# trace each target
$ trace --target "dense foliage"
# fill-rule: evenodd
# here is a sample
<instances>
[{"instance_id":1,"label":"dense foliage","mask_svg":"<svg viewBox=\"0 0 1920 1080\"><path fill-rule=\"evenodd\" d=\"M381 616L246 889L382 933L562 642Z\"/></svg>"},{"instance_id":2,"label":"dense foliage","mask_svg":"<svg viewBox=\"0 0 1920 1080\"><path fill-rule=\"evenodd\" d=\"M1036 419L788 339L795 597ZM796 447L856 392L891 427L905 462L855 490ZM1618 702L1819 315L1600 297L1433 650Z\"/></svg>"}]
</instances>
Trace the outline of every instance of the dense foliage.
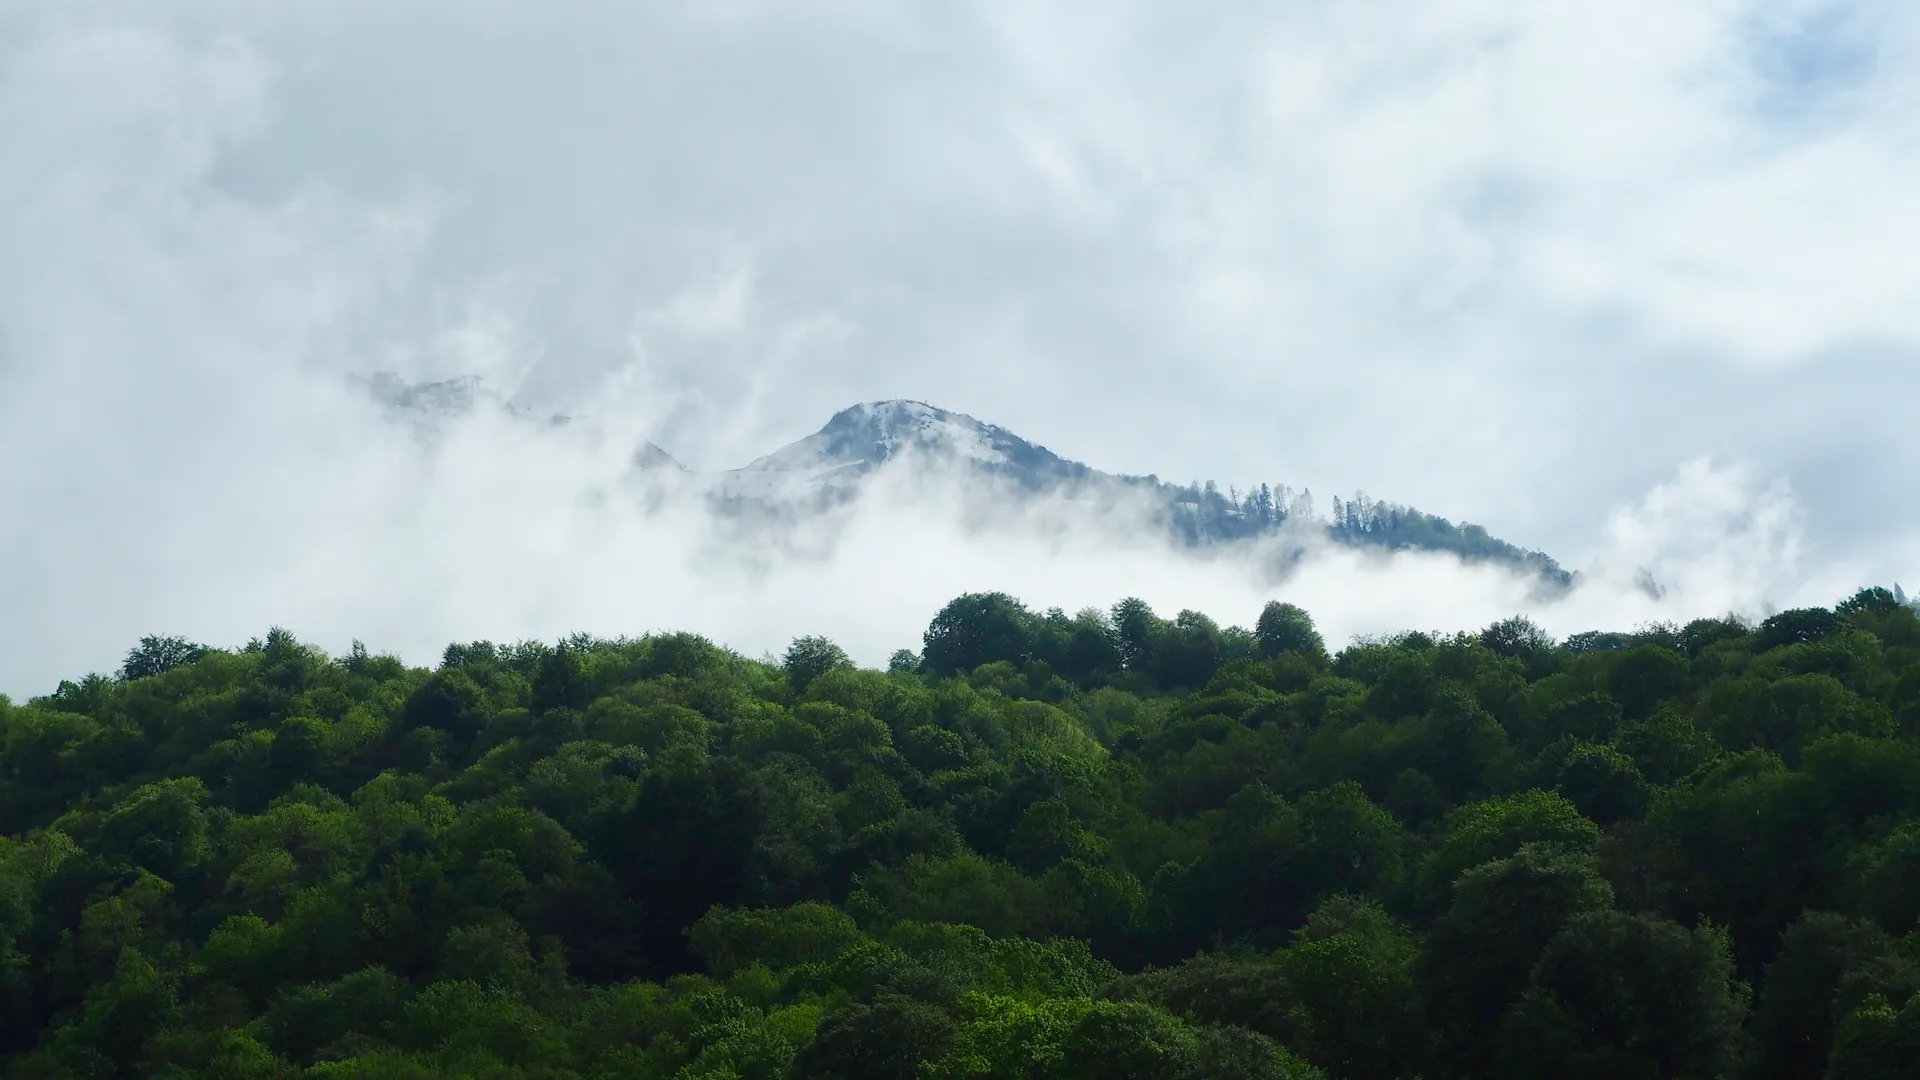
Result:
<instances>
[{"instance_id":1,"label":"dense foliage","mask_svg":"<svg viewBox=\"0 0 1920 1080\"><path fill-rule=\"evenodd\" d=\"M1870 589L1835 607L1554 640L1521 618L1453 638L1412 633L1329 652L1304 611L1274 603L1249 631L1127 600L1107 612L1035 614L1002 594L959 597L887 671L858 670L830 640L801 638L782 660L750 660L692 635L450 647L432 672L357 648L333 660L278 629L237 652L150 637L114 677L93 676L18 706L0 698L0 1045L13 1077L1121 1078L1873 1078L1912 1076L1920 1054L1920 616L1888 592Z\"/></svg>"}]
</instances>

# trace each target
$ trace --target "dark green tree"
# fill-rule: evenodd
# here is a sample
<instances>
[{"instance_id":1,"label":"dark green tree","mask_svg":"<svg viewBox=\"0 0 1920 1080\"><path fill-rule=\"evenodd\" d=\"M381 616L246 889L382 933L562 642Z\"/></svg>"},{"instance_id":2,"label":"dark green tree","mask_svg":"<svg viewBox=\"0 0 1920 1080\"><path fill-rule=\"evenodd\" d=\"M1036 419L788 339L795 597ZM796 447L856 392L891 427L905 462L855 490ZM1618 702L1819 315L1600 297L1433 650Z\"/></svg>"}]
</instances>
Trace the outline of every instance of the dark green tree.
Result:
<instances>
[{"instance_id":1,"label":"dark green tree","mask_svg":"<svg viewBox=\"0 0 1920 1080\"><path fill-rule=\"evenodd\" d=\"M1883 997L1875 994L1846 1016L1841 1025L1826 1076L1830 1080L1908 1080L1914 1075L1914 1062L1920 1059L1920 994L1915 994L1898 1010Z\"/></svg>"},{"instance_id":2,"label":"dark green tree","mask_svg":"<svg viewBox=\"0 0 1920 1080\"><path fill-rule=\"evenodd\" d=\"M1553 846L1528 845L1513 855L1472 868L1459 880L1451 909L1438 921L1422 947L1419 969L1427 1017L1439 1039L1439 1067L1443 1075L1466 1077L1483 1076L1492 1068L1500 1042L1495 1033L1501 1019L1527 989L1529 976L1549 942L1578 916L1608 909L1613 891L1600 876L1590 856Z\"/></svg>"},{"instance_id":3,"label":"dark green tree","mask_svg":"<svg viewBox=\"0 0 1920 1080\"><path fill-rule=\"evenodd\" d=\"M854 665L843 649L829 639L819 636L802 636L794 640L784 654L782 663L789 685L796 694L803 693L816 679L836 669L851 669Z\"/></svg>"},{"instance_id":4,"label":"dark green tree","mask_svg":"<svg viewBox=\"0 0 1920 1080\"><path fill-rule=\"evenodd\" d=\"M1818 641L1834 633L1838 627L1838 620L1833 612L1824 608L1801 608L1781 612L1764 620L1757 632L1760 648L1764 650Z\"/></svg>"},{"instance_id":5,"label":"dark green tree","mask_svg":"<svg viewBox=\"0 0 1920 1080\"><path fill-rule=\"evenodd\" d=\"M1920 974L1899 958L1893 941L1878 925L1828 912L1809 912L1787 929L1778 955L1766 968L1753 1026L1755 1049L1749 1074L1754 1080L1814 1080L1826 1074L1837 1024L1872 992L1920 990L1920 985L1911 985Z\"/></svg>"},{"instance_id":6,"label":"dark green tree","mask_svg":"<svg viewBox=\"0 0 1920 1080\"><path fill-rule=\"evenodd\" d=\"M1545 629L1527 617L1516 615L1489 625L1479 635L1480 642L1496 654L1526 662L1553 648L1556 642Z\"/></svg>"},{"instance_id":7,"label":"dark green tree","mask_svg":"<svg viewBox=\"0 0 1920 1080\"><path fill-rule=\"evenodd\" d=\"M1115 604L1112 610L1112 623L1122 664L1129 671L1146 670L1152 662L1155 649L1164 631L1165 624L1145 601L1137 598L1127 598Z\"/></svg>"},{"instance_id":8,"label":"dark green tree","mask_svg":"<svg viewBox=\"0 0 1920 1080\"><path fill-rule=\"evenodd\" d=\"M209 650L182 637L149 635L141 639L138 645L127 654L121 669L122 677L129 680L153 677L191 663L206 655Z\"/></svg>"},{"instance_id":9,"label":"dark green tree","mask_svg":"<svg viewBox=\"0 0 1920 1080\"><path fill-rule=\"evenodd\" d=\"M643 780L630 809L610 809L597 826L597 845L642 912L642 947L651 970L667 973L692 970L696 964L683 931L714 905L730 906L755 900L754 890L759 886L758 841L764 822L764 809L747 771L731 758L715 761L683 760L654 767Z\"/></svg>"},{"instance_id":10,"label":"dark green tree","mask_svg":"<svg viewBox=\"0 0 1920 1080\"><path fill-rule=\"evenodd\" d=\"M1644 810L1648 796L1648 785L1636 765L1623 754L1609 746L1588 744L1578 746L1568 755L1559 771L1557 788L1580 810L1582 815L1604 826L1629 818L1637 818Z\"/></svg>"},{"instance_id":11,"label":"dark green tree","mask_svg":"<svg viewBox=\"0 0 1920 1080\"><path fill-rule=\"evenodd\" d=\"M1272 658L1288 651L1303 656L1318 665L1326 663L1327 655L1325 644L1310 615L1303 609L1290 603L1270 601L1262 610L1256 623L1255 632L1262 657Z\"/></svg>"},{"instance_id":12,"label":"dark green tree","mask_svg":"<svg viewBox=\"0 0 1920 1080\"><path fill-rule=\"evenodd\" d=\"M1501 1026L1499 1074L1517 1080L1669 1080L1720 1080L1731 1077L1740 1058L1748 989L1734 978L1728 938L1707 926L1690 930L1659 918L1602 910L1578 915L1549 943L1531 973L1526 994Z\"/></svg>"},{"instance_id":13,"label":"dark green tree","mask_svg":"<svg viewBox=\"0 0 1920 1080\"><path fill-rule=\"evenodd\" d=\"M580 650L570 643L564 642L542 654L532 680L532 706L535 713L544 713L561 708L584 709L591 701L591 692L587 682Z\"/></svg>"},{"instance_id":14,"label":"dark green tree","mask_svg":"<svg viewBox=\"0 0 1920 1080\"><path fill-rule=\"evenodd\" d=\"M1606 689L1628 718L1637 719L1650 715L1657 703L1684 693L1689 683L1690 665L1684 657L1671 649L1656 645L1641 645L1619 655L1608 671Z\"/></svg>"},{"instance_id":15,"label":"dark green tree","mask_svg":"<svg viewBox=\"0 0 1920 1080\"><path fill-rule=\"evenodd\" d=\"M825 1018L811 1043L795 1058L794 1073L797 1080L916 1080L924 1063L943 1057L955 1039L956 1025L947 1012L936 1006L898 996L885 996L871 1005L853 1003Z\"/></svg>"},{"instance_id":16,"label":"dark green tree","mask_svg":"<svg viewBox=\"0 0 1920 1080\"><path fill-rule=\"evenodd\" d=\"M946 605L932 620L923 638L923 664L932 674L947 675L969 672L982 665L1000 661L1022 664L1031 653L1031 613L1016 600L1004 593L965 594Z\"/></svg>"}]
</instances>

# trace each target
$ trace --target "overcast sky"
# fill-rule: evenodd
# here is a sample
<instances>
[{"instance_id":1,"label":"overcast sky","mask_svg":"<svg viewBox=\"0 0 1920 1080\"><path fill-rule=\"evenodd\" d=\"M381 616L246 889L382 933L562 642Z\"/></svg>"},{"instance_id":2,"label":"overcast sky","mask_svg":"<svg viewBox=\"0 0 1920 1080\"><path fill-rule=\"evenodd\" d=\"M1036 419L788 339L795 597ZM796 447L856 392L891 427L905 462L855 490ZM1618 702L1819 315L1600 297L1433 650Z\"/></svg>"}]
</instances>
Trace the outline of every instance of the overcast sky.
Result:
<instances>
[{"instance_id":1,"label":"overcast sky","mask_svg":"<svg viewBox=\"0 0 1920 1080\"><path fill-rule=\"evenodd\" d=\"M18 693L114 659L133 633L303 616L337 638L360 616L400 637L466 630L422 579L420 492L396 487L360 429L328 421L327 379L387 367L421 379L463 374L648 435L694 467L732 467L804 434L853 401L905 396L964 411L1106 470L1366 492L1472 522L1573 564L1674 533L1781 595L1920 575L1920 6L1907 2L1636 0L1591 4L1450 0L1249 4L756 2L596 3L0 0L0 654L0 689ZM368 593L413 582L406 611L327 606L321 578L358 575ZM443 546L521 526L446 508L430 525ZM546 633L569 616L564 603L533 618L498 610L470 621L493 635ZM653 622L700 620L668 604L646 612ZM1121 570L1084 591L1128 592ZM770 620L746 636L805 632Z\"/></svg>"}]
</instances>

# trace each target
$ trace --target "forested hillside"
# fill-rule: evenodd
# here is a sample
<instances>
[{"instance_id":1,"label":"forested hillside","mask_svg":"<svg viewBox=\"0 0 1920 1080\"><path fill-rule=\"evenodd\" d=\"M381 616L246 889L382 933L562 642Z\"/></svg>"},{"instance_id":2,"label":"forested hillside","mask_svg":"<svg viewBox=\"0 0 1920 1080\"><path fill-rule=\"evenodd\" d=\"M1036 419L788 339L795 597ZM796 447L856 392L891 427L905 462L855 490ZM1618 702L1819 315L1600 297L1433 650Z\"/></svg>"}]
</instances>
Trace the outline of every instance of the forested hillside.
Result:
<instances>
[{"instance_id":1,"label":"forested hillside","mask_svg":"<svg viewBox=\"0 0 1920 1080\"><path fill-rule=\"evenodd\" d=\"M1001 594L957 598L886 671L856 670L830 641L801 638L779 663L752 660L692 635L450 647L434 671L356 649L332 660L279 629L235 652L149 637L115 677L92 676L0 711L0 1050L13 1077L1076 1078L1887 1078L1913 1075L1920 1058L1920 615L1877 588L1829 608L1554 640L1520 618L1455 638L1412 633L1329 652L1304 611L1274 603L1250 631L1124 601L1108 612L1034 614Z\"/></svg>"}]
</instances>

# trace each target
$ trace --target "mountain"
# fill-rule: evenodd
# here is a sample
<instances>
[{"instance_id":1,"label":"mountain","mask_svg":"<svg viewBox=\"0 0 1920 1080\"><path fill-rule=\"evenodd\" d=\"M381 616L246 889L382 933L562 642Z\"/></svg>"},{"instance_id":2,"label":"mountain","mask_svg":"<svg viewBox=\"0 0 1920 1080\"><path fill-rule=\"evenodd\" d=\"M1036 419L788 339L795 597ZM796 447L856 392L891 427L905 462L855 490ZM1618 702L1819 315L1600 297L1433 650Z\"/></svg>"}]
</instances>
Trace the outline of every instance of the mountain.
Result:
<instances>
[{"instance_id":1,"label":"mountain","mask_svg":"<svg viewBox=\"0 0 1920 1080\"><path fill-rule=\"evenodd\" d=\"M1570 587L1573 577L1549 556L1494 537L1483 528L1356 493L1351 499L1330 498L1324 516L1309 490L1269 483L1222 492L1214 482L1179 485L1148 476L1107 473L1064 457L996 425L920 401L899 399L860 403L834 414L820 430L736 469L716 474L693 473L660 446L645 442L632 457L635 474L700 486L715 511L741 520L791 521L860 499L873 475L892 464L926 465L988 480L995 497L1027 498L1065 494L1088 505L1145 505L1150 522L1184 545L1199 548L1290 536L1281 549L1297 557L1313 537L1361 550L1447 552L1469 561L1507 565L1536 575L1548 589ZM486 407L537 420L533 412L491 392L473 377L410 385L390 373L357 380L393 416L430 433L441 422ZM567 416L553 415L545 423L566 424Z\"/></svg>"},{"instance_id":2,"label":"mountain","mask_svg":"<svg viewBox=\"0 0 1920 1080\"><path fill-rule=\"evenodd\" d=\"M1103 475L1078 462L1069 461L998 426L917 401L891 400L859 404L836 413L820 431L725 474L719 486L726 496L743 498L855 490L865 478L890 462L910 459L945 465L955 465L1010 481L1026 491L1052 490L1063 484L1079 484Z\"/></svg>"},{"instance_id":3,"label":"mountain","mask_svg":"<svg viewBox=\"0 0 1920 1080\"><path fill-rule=\"evenodd\" d=\"M1065 492L1087 501L1145 498L1157 524L1193 547L1248 541L1294 528L1297 539L1307 530L1320 530L1333 542L1358 549L1445 551L1471 561L1497 562L1536 573L1549 587L1568 587L1573 578L1547 555L1500 540L1479 526L1452 521L1402 505L1375 501L1363 494L1330 500L1330 514L1322 520L1309 492L1263 483L1243 493L1231 487L1224 495L1215 483L1176 485L1154 477L1106 473L1061 456L996 425L919 401L889 400L859 404L835 414L821 430L722 476L713 489L719 501L735 510L783 511L800 504L832 505L857 497L864 480L892 461L911 460L958 468L1003 482L1000 488L1027 495Z\"/></svg>"},{"instance_id":4,"label":"mountain","mask_svg":"<svg viewBox=\"0 0 1920 1080\"><path fill-rule=\"evenodd\" d=\"M480 377L471 375L410 384L394 372L378 372L371 375L350 375L349 384L359 388L393 420L408 422L424 435L436 433L444 422L472 415L483 408L499 411L517 418L542 420L553 426L565 425L571 418L558 414L540 415L530 407L510 400L485 385Z\"/></svg>"},{"instance_id":5,"label":"mountain","mask_svg":"<svg viewBox=\"0 0 1920 1080\"><path fill-rule=\"evenodd\" d=\"M670 454L650 441L643 443L640 449L635 452L632 459L633 466L638 470L644 472L665 471L684 474L691 471Z\"/></svg>"}]
</instances>

